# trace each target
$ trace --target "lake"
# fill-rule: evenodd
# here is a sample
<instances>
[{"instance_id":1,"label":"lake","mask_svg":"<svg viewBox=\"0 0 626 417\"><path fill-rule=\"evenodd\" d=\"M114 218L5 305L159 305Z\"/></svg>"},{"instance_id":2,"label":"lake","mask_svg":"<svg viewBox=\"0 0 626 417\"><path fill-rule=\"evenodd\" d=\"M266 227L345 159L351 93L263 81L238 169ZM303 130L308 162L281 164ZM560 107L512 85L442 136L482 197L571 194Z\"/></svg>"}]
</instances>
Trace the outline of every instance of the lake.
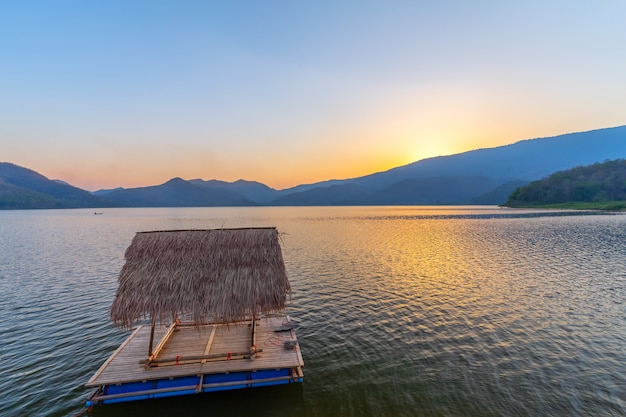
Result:
<instances>
[{"instance_id":1,"label":"lake","mask_svg":"<svg viewBox=\"0 0 626 417\"><path fill-rule=\"evenodd\" d=\"M98 407L81 415L106 416L458 416L625 416L626 408L626 215L475 207L258 207L250 208L211 208L103 209L97 217L92 210L0 211L0 416L74 416L86 410L83 404L90 392L82 386L130 333L113 325L108 317L125 251L136 232L150 230L234 227L276 226L282 234L283 252L294 295L286 311L295 321L304 361L305 383L300 387L274 387Z\"/></svg>"}]
</instances>

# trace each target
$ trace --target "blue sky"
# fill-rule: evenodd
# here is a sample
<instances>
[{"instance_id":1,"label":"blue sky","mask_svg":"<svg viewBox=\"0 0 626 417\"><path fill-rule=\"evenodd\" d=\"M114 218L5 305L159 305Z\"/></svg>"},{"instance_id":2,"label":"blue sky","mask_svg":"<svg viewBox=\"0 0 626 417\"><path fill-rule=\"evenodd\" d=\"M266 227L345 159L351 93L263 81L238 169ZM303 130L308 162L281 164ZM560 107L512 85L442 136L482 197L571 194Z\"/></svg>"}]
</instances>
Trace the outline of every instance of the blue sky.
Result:
<instances>
[{"instance_id":1,"label":"blue sky","mask_svg":"<svg viewBox=\"0 0 626 417\"><path fill-rule=\"evenodd\" d=\"M331 1L302 2L290 1L0 1L0 160L31 168L51 178L59 178L85 189L155 185L177 176L187 179L256 180L278 188L330 179L361 176L433 156L502 145L525 139L626 124L626 54L622 53L626 38L626 1L537 1L515 2L487 1Z\"/></svg>"}]
</instances>

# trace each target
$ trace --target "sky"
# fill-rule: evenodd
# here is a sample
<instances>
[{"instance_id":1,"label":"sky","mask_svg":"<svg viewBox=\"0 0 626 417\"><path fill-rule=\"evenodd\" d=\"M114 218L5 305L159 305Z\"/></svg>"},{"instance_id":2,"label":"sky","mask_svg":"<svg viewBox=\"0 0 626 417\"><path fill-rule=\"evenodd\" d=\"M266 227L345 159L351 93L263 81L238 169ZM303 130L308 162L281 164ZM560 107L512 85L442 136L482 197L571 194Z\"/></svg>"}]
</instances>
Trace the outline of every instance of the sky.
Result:
<instances>
[{"instance_id":1,"label":"sky","mask_svg":"<svg viewBox=\"0 0 626 417\"><path fill-rule=\"evenodd\" d=\"M0 161L13 163L87 190L157 185L177 176L184 179L255 180L277 189L327 180L359 177L431 157L508 144L522 140L626 124L626 3L622 1L463 1L442 0L422 1L301 1L81 0L33 1L0 0Z\"/></svg>"}]
</instances>

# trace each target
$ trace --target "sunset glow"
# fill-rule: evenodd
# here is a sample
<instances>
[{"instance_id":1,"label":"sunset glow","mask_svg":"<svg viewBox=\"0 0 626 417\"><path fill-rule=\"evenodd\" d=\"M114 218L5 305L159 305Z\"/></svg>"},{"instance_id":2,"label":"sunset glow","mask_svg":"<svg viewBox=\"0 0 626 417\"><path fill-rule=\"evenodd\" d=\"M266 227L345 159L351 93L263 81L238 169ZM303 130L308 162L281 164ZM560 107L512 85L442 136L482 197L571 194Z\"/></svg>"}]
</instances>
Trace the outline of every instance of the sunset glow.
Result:
<instances>
[{"instance_id":1,"label":"sunset glow","mask_svg":"<svg viewBox=\"0 0 626 417\"><path fill-rule=\"evenodd\" d=\"M240 3L141 1L113 1L101 2L4 2L0 7L0 41L4 50L0 73L0 161L11 162L88 190L156 185L178 176L185 179L256 180L278 189L325 180L358 177L435 156L509 144L521 140L625 124L626 92L626 59L620 52L626 39L626 2L567 2L567 7L543 2L456 2L372 3L316 2L308 4L252 2Z\"/></svg>"}]
</instances>

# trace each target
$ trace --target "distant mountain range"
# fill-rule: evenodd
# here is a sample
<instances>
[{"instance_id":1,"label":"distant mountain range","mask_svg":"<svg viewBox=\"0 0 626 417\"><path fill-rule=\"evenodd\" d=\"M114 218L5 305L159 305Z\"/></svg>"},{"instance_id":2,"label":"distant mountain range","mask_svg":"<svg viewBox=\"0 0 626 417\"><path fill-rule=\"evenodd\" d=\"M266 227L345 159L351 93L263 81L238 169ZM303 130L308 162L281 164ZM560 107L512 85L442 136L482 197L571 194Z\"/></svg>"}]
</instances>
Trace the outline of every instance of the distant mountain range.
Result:
<instances>
[{"instance_id":1,"label":"distant mountain range","mask_svg":"<svg viewBox=\"0 0 626 417\"><path fill-rule=\"evenodd\" d=\"M626 157L626 126L622 126L544 138L523 140L510 145L476 150L453 155L426 159L386 171L346 180L333 180L276 190L258 182L241 180L233 182L210 180L174 178L161 185L137 188L104 190L90 193L58 180L50 180L34 171L8 163L0 163L0 209L95 207L172 207L195 206L318 205L417 205L502 204L515 189L532 181L543 178L557 171Z\"/></svg>"}]
</instances>

